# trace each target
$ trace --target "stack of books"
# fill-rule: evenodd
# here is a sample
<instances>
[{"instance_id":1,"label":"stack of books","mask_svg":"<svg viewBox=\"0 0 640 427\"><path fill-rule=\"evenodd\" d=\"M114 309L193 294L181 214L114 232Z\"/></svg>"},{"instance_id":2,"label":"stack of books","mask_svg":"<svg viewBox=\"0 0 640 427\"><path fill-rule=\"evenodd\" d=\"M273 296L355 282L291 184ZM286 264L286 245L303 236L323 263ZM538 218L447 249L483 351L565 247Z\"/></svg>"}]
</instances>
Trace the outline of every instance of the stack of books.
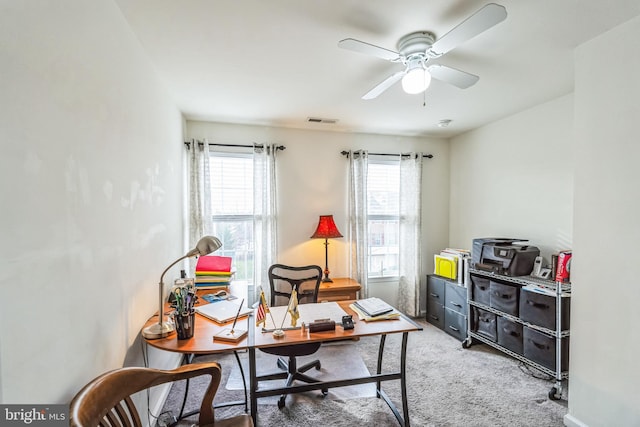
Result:
<instances>
[{"instance_id":1,"label":"stack of books","mask_svg":"<svg viewBox=\"0 0 640 427\"><path fill-rule=\"evenodd\" d=\"M231 257L209 255L199 257L195 269L195 286L199 289L210 289L230 286L234 273L231 269L232 259Z\"/></svg>"}]
</instances>

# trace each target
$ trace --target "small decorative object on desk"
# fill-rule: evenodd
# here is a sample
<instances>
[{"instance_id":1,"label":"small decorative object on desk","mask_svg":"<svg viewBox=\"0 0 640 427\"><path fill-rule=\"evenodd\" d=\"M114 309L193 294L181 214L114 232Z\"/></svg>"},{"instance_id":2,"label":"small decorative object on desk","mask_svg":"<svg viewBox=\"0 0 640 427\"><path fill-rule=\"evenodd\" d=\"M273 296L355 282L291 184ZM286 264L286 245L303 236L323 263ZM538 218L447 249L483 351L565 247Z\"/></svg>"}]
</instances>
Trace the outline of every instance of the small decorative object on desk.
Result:
<instances>
[{"instance_id":1,"label":"small decorative object on desk","mask_svg":"<svg viewBox=\"0 0 640 427\"><path fill-rule=\"evenodd\" d=\"M309 332L311 333L325 331L335 330L335 321L328 319L321 319L311 322L308 326Z\"/></svg>"},{"instance_id":2,"label":"small decorative object on desk","mask_svg":"<svg viewBox=\"0 0 640 427\"><path fill-rule=\"evenodd\" d=\"M241 312L242 306L244 303L244 298L240 304L232 326L231 328L225 328L213 337L214 341L217 340L232 342L238 342L246 336L248 331L244 329L236 329L236 324Z\"/></svg>"}]
</instances>

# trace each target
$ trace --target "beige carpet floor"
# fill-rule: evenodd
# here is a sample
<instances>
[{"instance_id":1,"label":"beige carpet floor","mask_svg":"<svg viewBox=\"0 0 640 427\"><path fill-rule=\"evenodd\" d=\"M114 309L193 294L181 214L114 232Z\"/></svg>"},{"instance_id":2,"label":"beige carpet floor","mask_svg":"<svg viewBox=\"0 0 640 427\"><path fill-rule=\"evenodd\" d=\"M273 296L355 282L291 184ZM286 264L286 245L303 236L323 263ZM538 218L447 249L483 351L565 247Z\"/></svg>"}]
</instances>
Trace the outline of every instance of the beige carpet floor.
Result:
<instances>
[{"instance_id":1,"label":"beige carpet floor","mask_svg":"<svg viewBox=\"0 0 640 427\"><path fill-rule=\"evenodd\" d=\"M425 330L409 334L407 357L407 383L411 426L423 427L436 426L463 426L494 427L498 426L539 427L563 426L562 420L567 411L566 396L568 392L565 384L563 400L553 401L548 399L548 393L555 381L536 371L531 371L520 362L483 344L474 344L470 349L463 349L461 343L428 323L419 321ZM397 421L383 400L357 393L321 398L319 392L310 392L306 398L288 397L286 407L278 410L275 398L258 399L258 426L297 427L313 426L332 427L352 427L356 425L385 426L397 426ZM215 402L243 399L243 391L238 389L239 381L233 376L238 364L232 355L199 356L196 360L218 360L223 368L223 377ZM361 362L371 371L375 370L379 337L367 337L349 344L349 357L355 365ZM386 342L385 365L391 370L398 370L401 335L389 335ZM319 356L323 364L320 374L346 362L339 356L345 349L327 346ZM179 383L174 385L163 410L178 413L182 400L184 385ZM201 387L197 381L191 381L187 410L196 408ZM401 402L398 381L383 383L383 388L397 405ZM218 418L243 411L243 406L215 410ZM179 426L191 425L196 418L180 421ZM312 370L308 373L313 376L317 371ZM242 353L241 358L246 359L247 355Z\"/></svg>"}]
</instances>

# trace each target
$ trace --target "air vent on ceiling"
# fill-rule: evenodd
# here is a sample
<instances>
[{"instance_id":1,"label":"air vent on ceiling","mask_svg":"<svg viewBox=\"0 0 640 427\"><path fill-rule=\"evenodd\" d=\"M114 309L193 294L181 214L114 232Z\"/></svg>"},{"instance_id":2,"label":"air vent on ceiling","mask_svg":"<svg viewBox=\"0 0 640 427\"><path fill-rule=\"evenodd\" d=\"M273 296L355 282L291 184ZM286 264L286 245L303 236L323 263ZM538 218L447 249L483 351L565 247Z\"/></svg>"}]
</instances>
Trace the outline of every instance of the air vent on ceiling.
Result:
<instances>
[{"instance_id":1,"label":"air vent on ceiling","mask_svg":"<svg viewBox=\"0 0 640 427\"><path fill-rule=\"evenodd\" d=\"M314 117L308 117L308 122L315 123L335 124L339 120L335 119L330 119Z\"/></svg>"}]
</instances>

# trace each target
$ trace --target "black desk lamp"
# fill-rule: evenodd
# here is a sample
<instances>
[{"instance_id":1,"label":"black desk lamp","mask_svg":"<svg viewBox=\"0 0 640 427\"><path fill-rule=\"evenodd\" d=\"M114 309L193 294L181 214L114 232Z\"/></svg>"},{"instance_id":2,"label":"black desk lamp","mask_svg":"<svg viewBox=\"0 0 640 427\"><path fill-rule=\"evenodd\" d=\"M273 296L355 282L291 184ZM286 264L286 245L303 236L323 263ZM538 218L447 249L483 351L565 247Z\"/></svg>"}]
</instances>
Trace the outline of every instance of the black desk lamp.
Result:
<instances>
[{"instance_id":1,"label":"black desk lamp","mask_svg":"<svg viewBox=\"0 0 640 427\"><path fill-rule=\"evenodd\" d=\"M211 236L205 236L198 241L195 248L191 250L168 266L163 272L160 278L159 285L159 312L158 323L149 326L142 331L143 337L147 339L156 339L165 337L174 331L174 325L170 322L163 322L164 314L164 304L163 279L168 270L183 259L195 256L202 256L210 254L220 248L222 244L218 238Z\"/></svg>"},{"instance_id":2,"label":"black desk lamp","mask_svg":"<svg viewBox=\"0 0 640 427\"><path fill-rule=\"evenodd\" d=\"M334 282L329 278L328 259L328 238L338 238L343 237L337 228L333 219L333 215L321 215L319 218L319 222L316 230L311 238L325 238L325 266L323 282Z\"/></svg>"}]
</instances>

